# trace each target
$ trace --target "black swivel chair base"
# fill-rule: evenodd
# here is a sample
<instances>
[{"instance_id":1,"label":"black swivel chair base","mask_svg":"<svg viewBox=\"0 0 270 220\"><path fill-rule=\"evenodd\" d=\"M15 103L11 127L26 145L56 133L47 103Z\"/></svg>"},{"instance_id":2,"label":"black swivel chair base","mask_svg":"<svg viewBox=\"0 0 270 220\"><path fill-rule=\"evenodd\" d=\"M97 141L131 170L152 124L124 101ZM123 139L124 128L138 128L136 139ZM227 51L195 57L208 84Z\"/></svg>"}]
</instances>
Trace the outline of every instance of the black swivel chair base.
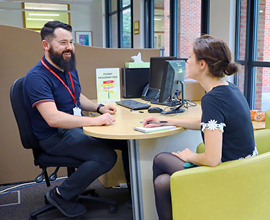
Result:
<instances>
[{"instance_id":1,"label":"black swivel chair base","mask_svg":"<svg viewBox=\"0 0 270 220\"><path fill-rule=\"evenodd\" d=\"M88 189L83 195L80 195L78 199L79 203L84 204L92 204L100 203L104 204L104 203L109 205L108 210L109 213L113 214L117 212L118 206L116 201L111 200L99 198L96 196L99 196L95 193L94 189L92 190L91 188L90 192ZM29 220L37 220L39 215L46 213L52 210L57 209L56 207L50 204L47 204L47 205L35 211L30 214ZM79 220L83 220L83 218L82 216L78 216L73 219ZM87 194L89 193L94 196L91 196L91 197L84 195ZM49 203L48 202L45 196L45 203Z\"/></svg>"}]
</instances>

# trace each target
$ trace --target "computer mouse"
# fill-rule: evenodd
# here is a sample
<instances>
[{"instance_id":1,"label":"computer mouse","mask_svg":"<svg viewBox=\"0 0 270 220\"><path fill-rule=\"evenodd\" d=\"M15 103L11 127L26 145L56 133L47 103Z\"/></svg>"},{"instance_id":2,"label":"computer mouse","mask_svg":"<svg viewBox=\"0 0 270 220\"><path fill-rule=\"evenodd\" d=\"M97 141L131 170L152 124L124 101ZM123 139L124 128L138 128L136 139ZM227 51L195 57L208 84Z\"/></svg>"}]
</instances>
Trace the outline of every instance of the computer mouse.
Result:
<instances>
[{"instance_id":1,"label":"computer mouse","mask_svg":"<svg viewBox=\"0 0 270 220\"><path fill-rule=\"evenodd\" d=\"M160 113L164 110L158 107L152 107L148 109L148 112L151 113Z\"/></svg>"}]
</instances>

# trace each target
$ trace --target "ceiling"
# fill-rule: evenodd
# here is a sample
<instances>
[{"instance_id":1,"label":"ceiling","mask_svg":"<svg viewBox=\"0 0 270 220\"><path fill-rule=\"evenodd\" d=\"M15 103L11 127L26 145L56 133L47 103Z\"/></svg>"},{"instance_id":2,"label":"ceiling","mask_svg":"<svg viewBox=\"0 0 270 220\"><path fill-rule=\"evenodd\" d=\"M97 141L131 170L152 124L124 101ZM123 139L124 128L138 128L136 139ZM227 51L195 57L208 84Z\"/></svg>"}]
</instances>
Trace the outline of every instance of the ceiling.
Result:
<instances>
[{"instance_id":1,"label":"ceiling","mask_svg":"<svg viewBox=\"0 0 270 220\"><path fill-rule=\"evenodd\" d=\"M48 3L61 4L59 3L68 4L88 4L92 1L94 0L24 0L26 1L18 0L0 0L0 2L25 2L42 3Z\"/></svg>"},{"instance_id":2,"label":"ceiling","mask_svg":"<svg viewBox=\"0 0 270 220\"><path fill-rule=\"evenodd\" d=\"M26 1L18 0L0 0L0 2L25 2L42 3L52 3L57 4L55 3L72 4L89 4L94 0L24 0ZM158 7L163 7L164 5L164 0L155 0L155 6ZM101 0L97 0L99 1Z\"/></svg>"}]
</instances>

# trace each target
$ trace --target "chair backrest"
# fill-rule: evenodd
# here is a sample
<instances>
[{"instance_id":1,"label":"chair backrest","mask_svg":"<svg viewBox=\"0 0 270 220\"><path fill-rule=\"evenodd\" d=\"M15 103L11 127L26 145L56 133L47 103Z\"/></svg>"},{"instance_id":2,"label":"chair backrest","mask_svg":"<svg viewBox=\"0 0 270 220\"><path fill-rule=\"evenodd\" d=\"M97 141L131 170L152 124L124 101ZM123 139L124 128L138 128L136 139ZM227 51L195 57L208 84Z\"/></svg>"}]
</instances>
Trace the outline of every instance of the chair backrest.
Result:
<instances>
[{"instance_id":1,"label":"chair backrest","mask_svg":"<svg viewBox=\"0 0 270 220\"><path fill-rule=\"evenodd\" d=\"M23 85L24 77L21 77L16 80L13 84L10 90L10 98L14 115L18 126L19 131L22 144L24 148L29 149L33 149L34 153L34 154L40 151L39 143L36 137L33 132L33 128L32 127L30 118L24 104L23 89Z\"/></svg>"},{"instance_id":2,"label":"chair backrest","mask_svg":"<svg viewBox=\"0 0 270 220\"><path fill-rule=\"evenodd\" d=\"M270 109L266 111L265 114L265 127L266 129L270 129Z\"/></svg>"}]
</instances>

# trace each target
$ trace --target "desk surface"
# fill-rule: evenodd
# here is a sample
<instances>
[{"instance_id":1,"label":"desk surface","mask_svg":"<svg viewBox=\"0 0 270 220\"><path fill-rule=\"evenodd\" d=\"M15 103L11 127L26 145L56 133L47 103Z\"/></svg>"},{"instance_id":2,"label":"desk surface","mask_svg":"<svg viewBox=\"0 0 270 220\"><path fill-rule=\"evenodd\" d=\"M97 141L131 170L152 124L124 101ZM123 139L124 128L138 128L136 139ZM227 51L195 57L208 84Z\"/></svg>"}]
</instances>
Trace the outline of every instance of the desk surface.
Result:
<instances>
[{"instance_id":1,"label":"desk surface","mask_svg":"<svg viewBox=\"0 0 270 220\"><path fill-rule=\"evenodd\" d=\"M166 149L166 151L173 151L177 149L179 150L187 146L196 148L201 141L201 136L199 131L189 131L191 130L184 131L185 129L181 127L174 130L145 134L134 130L133 128L136 127L142 126L143 119L151 115L166 119L167 118L196 118L201 117L201 108L199 101L196 107L190 107L183 113L179 113L176 115L162 115L158 113L153 113L149 114L147 110L143 110L144 113L136 113L132 112L127 108L118 105L114 103L112 103L117 109L115 116L116 122L109 126L96 126L84 127L84 132L90 136L108 139L122 139L129 140L130 144L129 145L131 185L133 210L133 220L140 220L157 219L154 203L152 176L152 163L154 156ZM263 123L255 123L254 128L259 128L263 126ZM181 147L179 144L181 139ZM172 149L167 147L172 146ZM139 98L138 101L142 101ZM167 138L166 136L171 136Z\"/></svg>"},{"instance_id":2,"label":"desk surface","mask_svg":"<svg viewBox=\"0 0 270 220\"><path fill-rule=\"evenodd\" d=\"M84 132L89 135L95 137L109 139L126 139L124 140L133 139L146 139L166 136L175 134L183 131L186 129L179 127L176 129L168 131L164 131L153 133L149 133L147 134L136 131L132 128L142 126L142 123L140 123L143 119L152 115L157 117L166 119L167 118L197 118L201 116L201 109L200 102L197 102L197 106L193 107L189 107L188 109L184 108L185 112L174 115L167 115L165 116L158 113L150 113L146 110L142 110L144 113L131 112L130 109L120 106L114 103L107 103L112 104L117 108L117 112L114 116L116 120L115 123L109 126L94 126L84 127ZM265 128L265 122L259 122L253 121L254 130L263 129ZM165 109L165 106L157 105L152 104L151 106L158 106ZM139 101L144 102L143 100L139 99L134 99Z\"/></svg>"},{"instance_id":3,"label":"desk surface","mask_svg":"<svg viewBox=\"0 0 270 220\"><path fill-rule=\"evenodd\" d=\"M140 122L151 115L164 119L173 117L174 118L195 118L200 117L201 113L201 109L200 104L194 107L189 107L188 109L184 108L185 112L174 115L167 115L165 116L158 113L150 113L146 110L142 110L144 113L131 112L129 108L122 107L114 103L109 103L114 105L118 109L114 116L116 120L115 123L109 126L96 126L84 127L84 132L89 135L100 138L113 139L126 139L124 140L133 139L146 139L167 136L175 134L181 132L185 130L183 127L179 127L173 130L168 131L164 131L146 134L141 132L136 131L132 128L143 126ZM167 106L163 106L151 104L151 106L158 106L164 108ZM138 101L144 102L144 101L138 98Z\"/></svg>"}]
</instances>

